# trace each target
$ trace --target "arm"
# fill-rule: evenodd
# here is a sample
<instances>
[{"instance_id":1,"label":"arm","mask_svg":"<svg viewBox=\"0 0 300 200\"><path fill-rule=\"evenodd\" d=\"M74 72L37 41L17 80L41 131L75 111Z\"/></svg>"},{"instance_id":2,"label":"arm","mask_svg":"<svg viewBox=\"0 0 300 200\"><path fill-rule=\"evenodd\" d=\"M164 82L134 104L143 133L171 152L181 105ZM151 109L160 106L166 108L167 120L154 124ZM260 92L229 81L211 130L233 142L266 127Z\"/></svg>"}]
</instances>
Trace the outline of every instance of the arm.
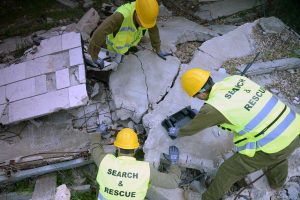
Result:
<instances>
[{"instance_id":1,"label":"arm","mask_svg":"<svg viewBox=\"0 0 300 200\"><path fill-rule=\"evenodd\" d=\"M161 43L160 39L159 30L156 24L154 27L148 29L151 42L151 44L153 48L156 52L157 53L161 52L160 51L160 47Z\"/></svg>"},{"instance_id":2,"label":"arm","mask_svg":"<svg viewBox=\"0 0 300 200\"><path fill-rule=\"evenodd\" d=\"M103 159L106 155L100 142L101 142L101 138L100 134L92 134L91 136L90 134L90 139L91 143L90 148L92 157L96 165L99 167L100 164Z\"/></svg>"},{"instance_id":3,"label":"arm","mask_svg":"<svg viewBox=\"0 0 300 200\"><path fill-rule=\"evenodd\" d=\"M180 129L178 135L179 137L186 136L194 135L196 133L206 128L216 125L224 123L231 123L224 117L225 116L212 106L208 104L205 104L201 109L200 111L193 120L192 120L186 125Z\"/></svg>"},{"instance_id":4,"label":"arm","mask_svg":"<svg viewBox=\"0 0 300 200\"><path fill-rule=\"evenodd\" d=\"M106 38L107 35L117 32L120 28L124 18L122 14L118 12L115 12L115 13L104 20L101 24L95 31L92 36L90 42L88 49L88 52L91 56L93 60L96 60L98 57L99 52L101 48L105 46Z\"/></svg>"},{"instance_id":5,"label":"arm","mask_svg":"<svg viewBox=\"0 0 300 200\"><path fill-rule=\"evenodd\" d=\"M177 188L180 181L181 171L178 166L174 165L171 165L168 174L166 173L159 172L157 169L150 165L150 180L152 185L164 188L169 189Z\"/></svg>"}]
</instances>

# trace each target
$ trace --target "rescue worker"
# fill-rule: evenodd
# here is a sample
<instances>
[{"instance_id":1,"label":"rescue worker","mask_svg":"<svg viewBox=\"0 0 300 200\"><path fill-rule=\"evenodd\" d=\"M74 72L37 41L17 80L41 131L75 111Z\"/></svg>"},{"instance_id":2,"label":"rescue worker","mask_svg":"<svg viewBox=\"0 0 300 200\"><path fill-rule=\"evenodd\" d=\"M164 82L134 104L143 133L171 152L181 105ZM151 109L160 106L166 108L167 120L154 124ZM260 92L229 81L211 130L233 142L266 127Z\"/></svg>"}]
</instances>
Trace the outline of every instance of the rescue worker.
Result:
<instances>
[{"instance_id":1,"label":"rescue worker","mask_svg":"<svg viewBox=\"0 0 300 200\"><path fill-rule=\"evenodd\" d=\"M236 75L228 77L219 82L214 83L209 72L198 68L187 70L183 75L181 81L183 89L190 97L198 98L206 102L194 119L188 124L180 129L176 128L169 130L169 135L175 137L190 136L206 128L216 125L233 133L234 138L233 141L238 151L221 165L214 179L211 184L202 196L202 200L218 200L228 191L233 184L241 179L248 174L261 169L266 172L267 179L271 188L276 189L280 188L285 182L288 172L288 163L287 158L300 144L300 116L265 89L249 79L245 77Z\"/></svg>"},{"instance_id":2,"label":"rescue worker","mask_svg":"<svg viewBox=\"0 0 300 200\"><path fill-rule=\"evenodd\" d=\"M117 135L114 145L117 149L118 158L111 154L106 154L100 144L101 140L100 134L95 134L91 135L91 154L96 164L99 168L97 176L97 181L100 187L98 197L99 200L107 199L108 200L115 199L119 200L130 199L134 199L141 200L145 198L148 188L150 183L156 186L167 188L177 188L180 180L181 171L176 164L179 158L179 149L175 146L169 146L169 155L166 155L167 159L171 162L169 174L161 173L147 162L142 161L138 161L133 157L135 152L139 145L137 134L131 128L123 128ZM105 135L105 132L101 133Z\"/></svg>"},{"instance_id":3,"label":"rescue worker","mask_svg":"<svg viewBox=\"0 0 300 200\"><path fill-rule=\"evenodd\" d=\"M136 46L140 41L148 29L151 42L152 46L155 51L159 56L163 58L169 54L165 53L160 50L160 40L159 31L156 22L159 10L158 4L156 0L137 0L134 2L128 3L121 6L110 16L104 20L100 26L96 29L91 38L90 45L89 43L88 51L94 61L96 61L98 57L98 54L101 48L106 48L110 50L120 54L124 54L131 48Z\"/></svg>"}]
</instances>

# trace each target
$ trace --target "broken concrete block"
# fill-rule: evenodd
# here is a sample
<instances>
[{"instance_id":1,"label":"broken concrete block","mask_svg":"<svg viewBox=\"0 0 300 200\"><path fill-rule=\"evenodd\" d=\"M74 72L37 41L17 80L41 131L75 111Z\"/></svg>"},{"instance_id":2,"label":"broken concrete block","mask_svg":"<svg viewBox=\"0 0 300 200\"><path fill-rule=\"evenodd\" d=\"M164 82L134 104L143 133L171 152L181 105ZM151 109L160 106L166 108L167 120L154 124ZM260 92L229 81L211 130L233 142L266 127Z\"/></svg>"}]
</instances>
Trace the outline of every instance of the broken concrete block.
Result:
<instances>
[{"instance_id":1,"label":"broken concrete block","mask_svg":"<svg viewBox=\"0 0 300 200\"><path fill-rule=\"evenodd\" d=\"M262 1L250 0L222 0L224 1L219 1L199 6L199 10L195 12L195 15L205 20L211 20L216 19L220 17L227 16L246 10L247 10L262 4Z\"/></svg>"},{"instance_id":2,"label":"broken concrete block","mask_svg":"<svg viewBox=\"0 0 300 200\"><path fill-rule=\"evenodd\" d=\"M93 8L91 8L88 12L87 11L83 17L82 17L78 23L77 22L76 28L81 34L84 41L88 40L90 37L91 32L97 27L100 16L99 16L97 11Z\"/></svg>"},{"instance_id":3,"label":"broken concrete block","mask_svg":"<svg viewBox=\"0 0 300 200\"><path fill-rule=\"evenodd\" d=\"M283 59L275 60L271 61L256 63L255 63L250 67L246 73L248 75L259 75L273 72L275 70L284 70L296 68L299 68L300 64L300 59L298 58L285 58ZM247 65L240 65L242 66L237 66L236 69L241 72L243 71L246 66Z\"/></svg>"},{"instance_id":4,"label":"broken concrete block","mask_svg":"<svg viewBox=\"0 0 300 200\"><path fill-rule=\"evenodd\" d=\"M65 184L58 186L56 190L55 199L56 200L70 200L71 196L70 190L69 190Z\"/></svg>"},{"instance_id":5,"label":"broken concrete block","mask_svg":"<svg viewBox=\"0 0 300 200\"><path fill-rule=\"evenodd\" d=\"M6 86L6 98L11 102L15 102L13 101L19 100L33 96L35 96L35 78L32 78L28 79L10 84Z\"/></svg>"},{"instance_id":6,"label":"broken concrete block","mask_svg":"<svg viewBox=\"0 0 300 200\"><path fill-rule=\"evenodd\" d=\"M79 85L70 87L69 89L68 87L69 99L69 106L71 107L75 107L83 105L87 103L88 99L86 88L86 86L85 84L81 84Z\"/></svg>"},{"instance_id":7,"label":"broken concrete block","mask_svg":"<svg viewBox=\"0 0 300 200\"><path fill-rule=\"evenodd\" d=\"M223 62L227 60L232 58L236 58L246 56L251 54L254 53L255 47L255 43L253 39L252 38L252 31L254 27L257 23L257 21L256 21L252 23L247 23L228 33L222 36L216 37L203 43L199 49L201 51L209 55L214 58L219 60Z\"/></svg>"},{"instance_id":8,"label":"broken concrete block","mask_svg":"<svg viewBox=\"0 0 300 200\"><path fill-rule=\"evenodd\" d=\"M272 33L276 34L277 33L281 33L286 27L284 23L279 19L275 17L271 17L267 18L262 18L258 20L258 22L261 27L265 33Z\"/></svg>"},{"instance_id":9,"label":"broken concrete block","mask_svg":"<svg viewBox=\"0 0 300 200\"><path fill-rule=\"evenodd\" d=\"M69 60L70 66L72 66L82 64L84 63L83 58L82 52L82 48L80 47L72 49L69 50L69 56L70 62Z\"/></svg>"},{"instance_id":10,"label":"broken concrete block","mask_svg":"<svg viewBox=\"0 0 300 200\"><path fill-rule=\"evenodd\" d=\"M56 174L47 174L49 175L44 175L39 177L36 182L34 190L32 197L32 200L39 200L41 199L46 200L54 200L55 196L56 184L56 178L57 180Z\"/></svg>"},{"instance_id":11,"label":"broken concrete block","mask_svg":"<svg viewBox=\"0 0 300 200\"><path fill-rule=\"evenodd\" d=\"M81 40L80 33L71 32L69 33L63 34L62 37L62 50L71 49L76 47L80 47L81 45Z\"/></svg>"},{"instance_id":12,"label":"broken concrete block","mask_svg":"<svg viewBox=\"0 0 300 200\"><path fill-rule=\"evenodd\" d=\"M29 54L34 58L40 57L43 56L50 54L56 53L57 52L62 51L62 36L61 35L53 37L52 37L48 39L44 40L43 39L38 47L38 49L37 53L33 54Z\"/></svg>"},{"instance_id":13,"label":"broken concrete block","mask_svg":"<svg viewBox=\"0 0 300 200\"><path fill-rule=\"evenodd\" d=\"M91 190L91 186L89 185L80 185L78 186L72 186L70 189L73 191L81 193L88 192Z\"/></svg>"},{"instance_id":14,"label":"broken concrete block","mask_svg":"<svg viewBox=\"0 0 300 200\"><path fill-rule=\"evenodd\" d=\"M9 104L9 121L10 123L40 116L57 111L61 109L66 109L70 107L69 100L68 88L64 89L63 89L56 91L50 92L45 94L36 96L18 101Z\"/></svg>"},{"instance_id":15,"label":"broken concrete block","mask_svg":"<svg viewBox=\"0 0 300 200\"><path fill-rule=\"evenodd\" d=\"M60 89L65 88L70 86L70 79L69 70L68 68L66 69L60 70L55 72L56 80L56 89Z\"/></svg>"},{"instance_id":16,"label":"broken concrete block","mask_svg":"<svg viewBox=\"0 0 300 200\"><path fill-rule=\"evenodd\" d=\"M183 43L189 41L205 41L219 35L217 33L207 28L196 23L181 17L172 17L166 21L160 22L158 22L159 32L160 30L160 36L162 43L162 49L176 51L176 45L180 43Z\"/></svg>"}]
</instances>

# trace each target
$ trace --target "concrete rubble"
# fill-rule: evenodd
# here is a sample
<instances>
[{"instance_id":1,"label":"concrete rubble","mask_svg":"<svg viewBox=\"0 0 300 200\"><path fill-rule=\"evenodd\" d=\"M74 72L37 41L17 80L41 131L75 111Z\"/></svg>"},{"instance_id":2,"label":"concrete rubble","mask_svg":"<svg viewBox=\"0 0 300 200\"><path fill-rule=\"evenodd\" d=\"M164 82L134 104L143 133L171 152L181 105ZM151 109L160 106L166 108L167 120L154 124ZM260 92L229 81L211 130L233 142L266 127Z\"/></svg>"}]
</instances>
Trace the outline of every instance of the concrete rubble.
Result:
<instances>
[{"instance_id":1,"label":"concrete rubble","mask_svg":"<svg viewBox=\"0 0 300 200\"><path fill-rule=\"evenodd\" d=\"M250 9L257 6L261 5L263 1L249 0L221 0L223 1L219 1L210 3L203 5L201 5L199 10L196 11L195 15L199 17L204 20L212 20L216 19L220 17L228 16L239 12L242 11Z\"/></svg>"},{"instance_id":2,"label":"concrete rubble","mask_svg":"<svg viewBox=\"0 0 300 200\"><path fill-rule=\"evenodd\" d=\"M83 105L87 102L88 98L86 90L86 86L85 67L83 62L80 34L73 32L50 38L42 41L36 54L28 54L25 62L8 66L0 71L0 111L1 115L0 122L3 124L9 124L24 120L38 117L63 109L67 109Z\"/></svg>"},{"instance_id":3,"label":"concrete rubble","mask_svg":"<svg viewBox=\"0 0 300 200\"><path fill-rule=\"evenodd\" d=\"M71 196L70 190L69 190L65 184L58 186L56 190L55 199L56 200L70 200Z\"/></svg>"},{"instance_id":4,"label":"concrete rubble","mask_svg":"<svg viewBox=\"0 0 300 200\"><path fill-rule=\"evenodd\" d=\"M258 75L270 73L275 70L285 70L299 68L300 66L300 59L298 58L283 58L285 59L275 60L274 60L266 62L254 63L251 67L247 72L247 75L251 76L254 75ZM240 65L242 66L237 66L236 69L241 72L243 71L246 66L247 65Z\"/></svg>"},{"instance_id":5,"label":"concrete rubble","mask_svg":"<svg viewBox=\"0 0 300 200\"><path fill-rule=\"evenodd\" d=\"M76 30L80 32L82 37L84 41L87 41L90 37L91 32L96 28L100 19L100 16L99 16L97 11L93 8L89 8L91 9L86 13L85 14L79 21L76 26Z\"/></svg>"},{"instance_id":6,"label":"concrete rubble","mask_svg":"<svg viewBox=\"0 0 300 200\"><path fill-rule=\"evenodd\" d=\"M175 145L180 149L179 166L195 169L210 176L214 176L219 166L235 152L231 134L216 127L208 128L192 136L171 140L161 122L166 118L184 107L189 106L196 110L200 109L204 102L199 100L191 99L182 91L180 78L185 71L192 68L201 68L210 71L214 81L220 81L228 75L223 65L227 60L251 56L260 50L253 32L259 24L266 34L272 34L282 31L283 24L276 24L277 18L264 18L238 27L230 25L213 25L206 27L193 22L182 17L172 17L170 11L162 9L160 16L164 18L158 22L163 50L175 52L178 44L195 41L201 44L195 51L190 62L183 64L176 55L168 56L166 60L159 58L151 49L149 37L144 38L137 53L127 55L117 69L110 74L109 83L109 89L100 83L92 88L96 89L92 99L88 98L87 89L88 83L86 78L80 34L73 32L63 34L67 28L58 29L50 34L35 47L35 52L28 51L23 62L0 69L0 124L10 124L9 129L2 131L6 137L0 136L0 152L5 151L0 157L0 162L6 162L12 159L22 159L22 156L48 151L76 151L87 150L89 146L88 132L95 132L100 124L104 123L116 130L126 127L134 128L141 135L146 133L147 138L143 146L145 160L159 168L162 153L168 153L169 145ZM262 179L241 194L256 199L273 199L277 196L283 199L298 199L300 194L299 167L300 153L298 149L289 160L290 164L289 179L282 191L276 193L267 187L266 178ZM257 1L246 1L222 0L206 2L196 14L206 20L211 20L254 7ZM300 58L284 58L275 60L254 63L248 72L249 75L262 75L253 79L260 83L275 70L282 69L293 69L300 65ZM184 192L181 188L173 189L164 189L153 186L148 193L148 199L162 200L169 199L179 200L188 199L199 199L205 187L198 182L194 184L195 191ZM96 10L91 8L77 24L72 25L81 35L86 42L89 38L91 33L96 27L100 18ZM55 200L69 200L71 196L70 191L65 184L57 188ZM78 180L79 184L70 188L74 191L88 191L92 188L82 180ZM104 150L112 152L113 132L105 142ZM262 172L257 172L246 177L250 181L254 179ZM279 89L272 87L273 93L280 94ZM241 65L236 68L241 72L245 65ZM235 195L229 195L225 199L233 199ZM300 97L295 96L294 100L298 102ZM14 145L12 151L6 150ZM39 32L36 37L46 32ZM265 86L272 83L263 82ZM38 156L30 159L43 157ZM299 109L299 105L294 106Z\"/></svg>"}]
</instances>

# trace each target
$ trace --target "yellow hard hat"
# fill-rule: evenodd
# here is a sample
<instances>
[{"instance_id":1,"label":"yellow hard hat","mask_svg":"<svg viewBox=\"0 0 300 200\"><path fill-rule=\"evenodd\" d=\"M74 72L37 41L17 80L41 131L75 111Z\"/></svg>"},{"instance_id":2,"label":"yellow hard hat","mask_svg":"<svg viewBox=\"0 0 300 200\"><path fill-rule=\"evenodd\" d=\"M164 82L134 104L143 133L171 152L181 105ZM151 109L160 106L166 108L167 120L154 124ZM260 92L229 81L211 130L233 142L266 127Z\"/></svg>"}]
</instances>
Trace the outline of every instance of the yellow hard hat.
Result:
<instances>
[{"instance_id":1,"label":"yellow hard hat","mask_svg":"<svg viewBox=\"0 0 300 200\"><path fill-rule=\"evenodd\" d=\"M124 149L135 149L139 147L139 144L137 134L132 129L128 128L124 128L118 133L116 139L114 143L114 146Z\"/></svg>"},{"instance_id":2,"label":"yellow hard hat","mask_svg":"<svg viewBox=\"0 0 300 200\"><path fill-rule=\"evenodd\" d=\"M157 0L136 0L136 12L138 17L141 24L144 28L150 28L154 27L156 23L156 19L158 15L159 10L159 6L158 5Z\"/></svg>"},{"instance_id":3,"label":"yellow hard hat","mask_svg":"<svg viewBox=\"0 0 300 200\"><path fill-rule=\"evenodd\" d=\"M205 84L209 78L210 76L210 72L198 68L194 68L189 70L184 73L181 79L181 83L184 90L188 95L192 97L200 91L201 89Z\"/></svg>"}]
</instances>

